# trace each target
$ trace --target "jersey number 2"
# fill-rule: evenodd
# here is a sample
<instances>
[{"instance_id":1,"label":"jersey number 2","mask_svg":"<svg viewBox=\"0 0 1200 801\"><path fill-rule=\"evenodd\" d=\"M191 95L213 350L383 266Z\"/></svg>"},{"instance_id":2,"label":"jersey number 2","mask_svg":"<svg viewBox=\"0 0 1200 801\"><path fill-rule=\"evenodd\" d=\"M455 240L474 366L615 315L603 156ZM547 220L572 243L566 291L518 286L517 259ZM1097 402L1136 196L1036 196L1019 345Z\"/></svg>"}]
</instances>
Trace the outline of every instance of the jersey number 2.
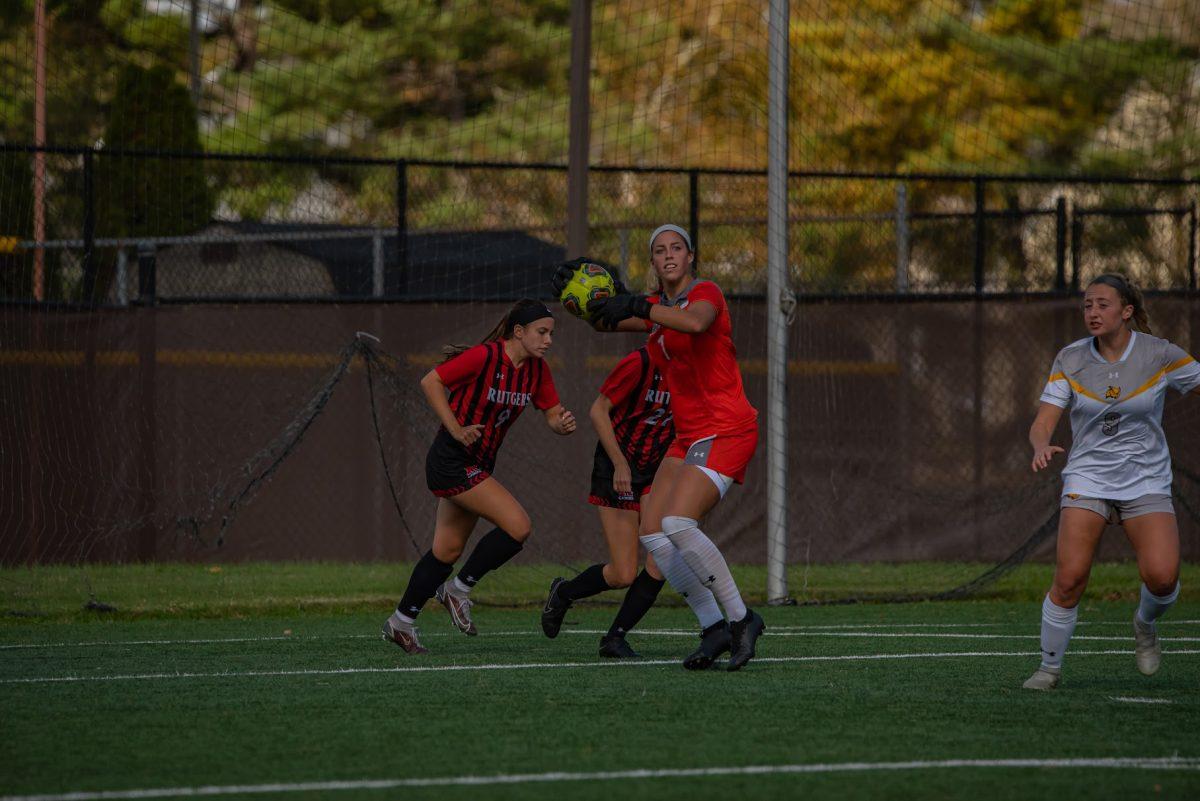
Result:
<instances>
[{"instance_id":1,"label":"jersey number 2","mask_svg":"<svg viewBox=\"0 0 1200 801\"><path fill-rule=\"evenodd\" d=\"M646 419L646 424L652 426L665 426L671 421L672 417L668 412L666 408L660 407L652 412Z\"/></svg>"}]
</instances>

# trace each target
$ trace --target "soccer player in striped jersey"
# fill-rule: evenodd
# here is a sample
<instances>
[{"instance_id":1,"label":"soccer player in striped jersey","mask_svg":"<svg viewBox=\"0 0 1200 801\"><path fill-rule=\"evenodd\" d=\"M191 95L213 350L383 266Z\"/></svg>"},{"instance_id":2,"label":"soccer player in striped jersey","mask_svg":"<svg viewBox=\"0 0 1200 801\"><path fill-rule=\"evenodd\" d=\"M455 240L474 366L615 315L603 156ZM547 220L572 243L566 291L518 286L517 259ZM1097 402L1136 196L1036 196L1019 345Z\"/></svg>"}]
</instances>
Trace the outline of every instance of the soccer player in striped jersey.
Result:
<instances>
[{"instance_id":1,"label":"soccer player in striped jersey","mask_svg":"<svg viewBox=\"0 0 1200 801\"><path fill-rule=\"evenodd\" d=\"M417 562L396 612L384 622L383 636L410 654L426 653L413 621L431 596L447 607L454 625L469 636L478 633L470 615L470 592L482 577L517 555L531 531L530 518L519 502L491 475L503 438L529 404L542 411L549 427L557 434L568 435L577 428L573 414L562 407L544 356L551 343L555 320L543 302L525 299L517 302L481 344L468 348L448 347L446 360L424 376L420 386L441 424L426 457L427 488L439 499L432 548ZM482 537L454 580L447 580L480 516L496 526Z\"/></svg>"},{"instance_id":2,"label":"soccer player in striped jersey","mask_svg":"<svg viewBox=\"0 0 1200 801\"><path fill-rule=\"evenodd\" d=\"M588 502L597 507L610 555L609 563L592 565L571 580L555 578L541 617L544 634L554 639L572 602L612 589L629 588L611 627L600 642L599 655L612 658L638 657L624 637L653 605L665 581L650 557L644 570L638 572L638 536L641 498L650 491L655 473L675 435L669 403L670 395L665 379L652 362L645 346L622 358L603 383L589 414L598 435Z\"/></svg>"},{"instance_id":3,"label":"soccer player in striped jersey","mask_svg":"<svg viewBox=\"0 0 1200 801\"><path fill-rule=\"evenodd\" d=\"M1171 494L1172 478L1171 459L1161 421L1166 390L1200 394L1200 365L1180 347L1152 335L1142 293L1120 274L1104 274L1092 281L1084 295L1083 318L1090 335L1062 349L1054 361L1029 438L1033 451L1032 470L1045 469L1063 448L1050 443L1064 409L1069 409L1073 444L1064 469L1055 576L1042 608L1041 665L1022 686L1034 690L1051 690L1060 683L1062 659L1076 624L1077 608L1087 583L1096 548L1107 523L1121 524L1135 551L1141 580L1140 601L1133 620L1136 666L1142 674L1153 675L1162 660L1156 623L1179 595L1180 540Z\"/></svg>"},{"instance_id":4,"label":"soccer player in striped jersey","mask_svg":"<svg viewBox=\"0 0 1200 801\"><path fill-rule=\"evenodd\" d=\"M686 669L708 669L722 652L731 651L727 670L739 670L754 656L756 639L766 630L762 617L746 606L719 548L698 526L698 521L715 507L734 483L741 483L758 442L757 413L745 395L732 338L731 316L724 295L715 283L695 276L695 254L687 231L670 223L656 229L650 237L650 261L661 286L657 298L626 293L588 303L597 330L649 332L648 348L654 363L667 376L677 434L654 477L653 487L642 506L640 539L672 587L682 594L697 615L702 628L700 647L682 661Z\"/></svg>"}]
</instances>

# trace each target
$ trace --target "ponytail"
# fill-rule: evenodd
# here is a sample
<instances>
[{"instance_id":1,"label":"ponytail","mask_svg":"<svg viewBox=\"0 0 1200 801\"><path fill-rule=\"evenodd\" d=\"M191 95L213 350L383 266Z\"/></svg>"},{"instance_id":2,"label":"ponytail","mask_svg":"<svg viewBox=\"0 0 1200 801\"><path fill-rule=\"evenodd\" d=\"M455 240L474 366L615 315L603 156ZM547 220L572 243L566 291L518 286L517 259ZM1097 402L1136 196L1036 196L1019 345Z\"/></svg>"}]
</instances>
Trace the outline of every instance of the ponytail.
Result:
<instances>
[{"instance_id":1,"label":"ponytail","mask_svg":"<svg viewBox=\"0 0 1200 801\"><path fill-rule=\"evenodd\" d=\"M515 303L505 314L493 329L481 340L480 344L511 338L516 325L527 325L535 320L553 316L545 304L540 301L524 298ZM443 362L448 361L471 347L465 344L449 344L442 347Z\"/></svg>"},{"instance_id":2,"label":"ponytail","mask_svg":"<svg viewBox=\"0 0 1200 801\"><path fill-rule=\"evenodd\" d=\"M1131 329L1149 335L1153 335L1143 294L1141 290L1123 274L1117 273L1106 273L1098 276L1089 283L1089 287L1098 284L1102 284L1110 287L1117 291L1123 305L1133 306L1133 314L1129 322Z\"/></svg>"}]
</instances>

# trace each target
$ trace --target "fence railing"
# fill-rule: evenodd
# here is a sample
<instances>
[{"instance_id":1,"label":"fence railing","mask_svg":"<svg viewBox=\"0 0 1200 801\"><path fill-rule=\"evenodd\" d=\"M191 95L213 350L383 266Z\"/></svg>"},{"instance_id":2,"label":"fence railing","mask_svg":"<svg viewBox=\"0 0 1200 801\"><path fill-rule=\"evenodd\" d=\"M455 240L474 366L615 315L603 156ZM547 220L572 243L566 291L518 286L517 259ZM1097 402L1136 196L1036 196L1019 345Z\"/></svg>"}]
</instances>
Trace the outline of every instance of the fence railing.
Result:
<instances>
[{"instance_id":1,"label":"fence railing","mask_svg":"<svg viewBox=\"0 0 1200 801\"><path fill-rule=\"evenodd\" d=\"M245 299L499 299L526 291L527 280L472 281L465 276L469 268L536 272L565 253L565 164L172 152L1 144L7 159L40 151L57 159L46 185L54 225L39 242L20 221L31 206L31 187L0 175L0 205L9 210L0 231L0 296L25 303L35 294L22 276L30 259L55 259L57 290L37 296L101 305L173 299L191 301ZM1103 266L1126 269L1151 289L1197 290L1197 184L1194 178L793 170L792 174L793 284L803 294L1070 292ZM646 269L630 242L665 219L686 219L703 262L736 292L760 292L765 258L765 170L596 165L590 209L591 252L635 274ZM173 206L196 179L211 197L212 210L182 230ZM314 186L341 192L337 202L312 199ZM170 166L201 164L200 180ZM285 197L292 207L264 205L262 198ZM188 274L188 280L159 281L170 270ZM517 235L502 243L487 237L497 234ZM128 263L136 256L137 281Z\"/></svg>"}]
</instances>

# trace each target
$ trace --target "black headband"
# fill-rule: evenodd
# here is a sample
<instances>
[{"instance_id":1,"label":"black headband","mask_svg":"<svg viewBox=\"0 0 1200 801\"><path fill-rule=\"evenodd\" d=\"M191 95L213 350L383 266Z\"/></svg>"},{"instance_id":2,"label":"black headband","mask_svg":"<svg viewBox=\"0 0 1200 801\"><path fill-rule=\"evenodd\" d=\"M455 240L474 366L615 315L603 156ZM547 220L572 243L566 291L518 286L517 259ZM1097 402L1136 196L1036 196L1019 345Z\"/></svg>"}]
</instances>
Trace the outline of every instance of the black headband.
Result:
<instances>
[{"instance_id":1,"label":"black headband","mask_svg":"<svg viewBox=\"0 0 1200 801\"><path fill-rule=\"evenodd\" d=\"M537 303L515 310L510 317L510 322L512 326L519 325L526 326L536 320L548 317L553 318L553 315L547 306L541 303Z\"/></svg>"},{"instance_id":2,"label":"black headband","mask_svg":"<svg viewBox=\"0 0 1200 801\"><path fill-rule=\"evenodd\" d=\"M1116 290L1125 298L1131 297L1131 287L1128 281L1120 276L1106 273L1099 276L1092 281L1091 284L1101 284L1106 285Z\"/></svg>"}]
</instances>

